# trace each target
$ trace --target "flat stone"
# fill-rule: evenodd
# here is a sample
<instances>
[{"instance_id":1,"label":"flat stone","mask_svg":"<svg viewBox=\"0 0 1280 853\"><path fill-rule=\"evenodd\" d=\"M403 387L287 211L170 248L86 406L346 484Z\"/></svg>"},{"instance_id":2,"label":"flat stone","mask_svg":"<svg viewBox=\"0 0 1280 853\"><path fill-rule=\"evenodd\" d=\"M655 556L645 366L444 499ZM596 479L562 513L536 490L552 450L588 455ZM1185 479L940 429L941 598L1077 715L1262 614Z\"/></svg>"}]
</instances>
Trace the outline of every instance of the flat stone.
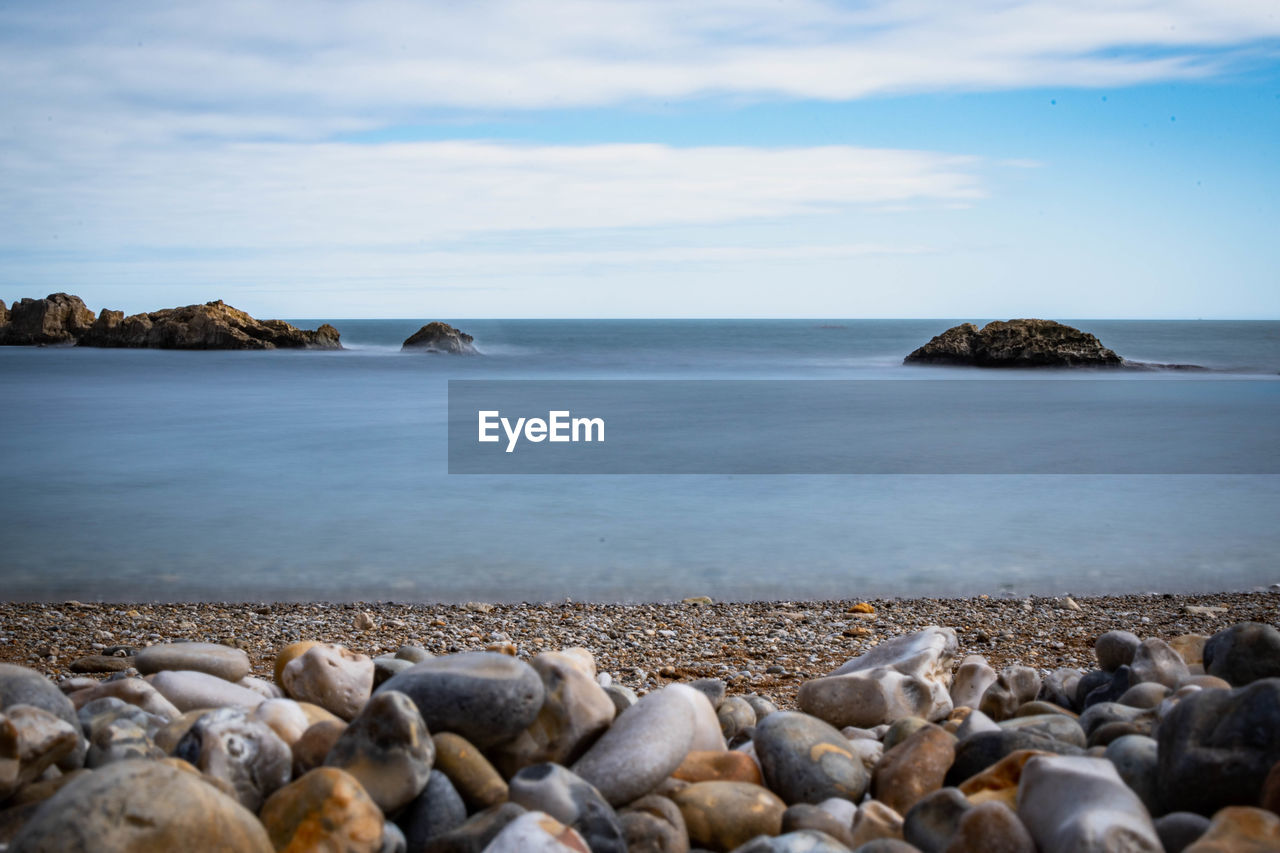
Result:
<instances>
[{"instance_id":1,"label":"flat stone","mask_svg":"<svg viewBox=\"0 0 1280 853\"><path fill-rule=\"evenodd\" d=\"M754 785L736 782L702 782L690 785L672 796L685 822L691 843L714 851L730 851L759 835L777 836L780 832L782 817L786 807L784 802L767 789Z\"/></svg>"},{"instance_id":2,"label":"flat stone","mask_svg":"<svg viewBox=\"0 0 1280 853\"><path fill-rule=\"evenodd\" d=\"M812 829L802 829L788 832L776 837L758 836L735 850L734 853L848 853L849 848L828 833Z\"/></svg>"},{"instance_id":3,"label":"flat stone","mask_svg":"<svg viewBox=\"0 0 1280 853\"><path fill-rule=\"evenodd\" d=\"M956 653L957 643L954 629L933 626L916 633L885 641L867 653L846 663L828 676L801 684L797 700L802 710L838 727L849 726L868 727L892 721L903 716L918 716L932 720L945 718L952 708L949 692L951 662Z\"/></svg>"},{"instance_id":4,"label":"flat stone","mask_svg":"<svg viewBox=\"0 0 1280 853\"><path fill-rule=\"evenodd\" d=\"M1103 671L1112 672L1120 667L1131 663L1137 650L1141 643L1140 638L1130 632L1121 630L1113 630L1100 635L1095 643L1095 653L1099 666Z\"/></svg>"},{"instance_id":5,"label":"flat stone","mask_svg":"<svg viewBox=\"0 0 1280 853\"><path fill-rule=\"evenodd\" d=\"M91 702L105 698L115 698L140 708L151 714L171 720L175 719L183 713L154 688L152 684L140 678L124 678L115 680L95 682L94 686L74 692L69 697L75 707L79 708Z\"/></svg>"},{"instance_id":6,"label":"flat stone","mask_svg":"<svg viewBox=\"0 0 1280 853\"><path fill-rule=\"evenodd\" d=\"M80 747L81 739L80 730L53 713L34 705L13 704L0 713L0 803L39 778L44 771L70 755Z\"/></svg>"},{"instance_id":7,"label":"flat stone","mask_svg":"<svg viewBox=\"0 0 1280 853\"><path fill-rule=\"evenodd\" d=\"M432 739L435 749L435 767L446 775L462 798L472 810L481 810L500 804L508 799L508 785L494 767L476 747L464 738L451 732L433 734Z\"/></svg>"},{"instance_id":8,"label":"flat stone","mask_svg":"<svg viewBox=\"0 0 1280 853\"><path fill-rule=\"evenodd\" d=\"M76 659L68 667L72 673L99 673L122 672L131 668L134 664L133 657L120 657L103 655L87 655Z\"/></svg>"},{"instance_id":9,"label":"flat stone","mask_svg":"<svg viewBox=\"0 0 1280 853\"><path fill-rule=\"evenodd\" d=\"M1009 806L999 802L987 802L975 806L960 817L957 828L942 853L1036 853L1036 845L1028 830Z\"/></svg>"},{"instance_id":10,"label":"flat stone","mask_svg":"<svg viewBox=\"0 0 1280 853\"><path fill-rule=\"evenodd\" d=\"M1204 834L1210 826L1210 820L1205 816L1189 812L1172 812L1158 818L1153 822L1166 853L1181 853Z\"/></svg>"},{"instance_id":11,"label":"flat stone","mask_svg":"<svg viewBox=\"0 0 1280 853\"><path fill-rule=\"evenodd\" d=\"M1026 716L1018 716L999 723L1000 730L1032 732L1050 738L1059 742L1083 748L1086 744L1087 737L1084 731L1074 718L1057 713Z\"/></svg>"},{"instance_id":12,"label":"flat stone","mask_svg":"<svg viewBox=\"0 0 1280 853\"><path fill-rule=\"evenodd\" d=\"M1008 756L1022 750L1034 750L1062 755L1080 755L1084 751L1076 746L1062 743L1035 731L1021 730L1003 730L996 732L982 732L971 736L957 743L955 760L945 779L945 785L957 786Z\"/></svg>"},{"instance_id":13,"label":"flat stone","mask_svg":"<svg viewBox=\"0 0 1280 853\"><path fill-rule=\"evenodd\" d=\"M1128 689L1118 700L1120 704L1127 705L1131 707L1147 709L1156 707L1173 692L1169 687L1156 681L1149 681L1136 684Z\"/></svg>"},{"instance_id":14,"label":"flat stone","mask_svg":"<svg viewBox=\"0 0 1280 853\"><path fill-rule=\"evenodd\" d=\"M528 812L507 823L484 849L486 853L562 853L569 850L578 853L592 853L584 839L571 828L542 812Z\"/></svg>"},{"instance_id":15,"label":"flat stone","mask_svg":"<svg viewBox=\"0 0 1280 853\"><path fill-rule=\"evenodd\" d=\"M381 850L384 830L382 813L355 778L339 768L323 767L313 770L273 793L262 806L261 819L276 850L337 850L346 853L377 853Z\"/></svg>"},{"instance_id":16,"label":"flat stone","mask_svg":"<svg viewBox=\"0 0 1280 853\"><path fill-rule=\"evenodd\" d=\"M23 667L0 662L0 713L13 705L29 705L52 713L78 730L79 725L75 705L54 684L36 671ZM82 766L87 749L87 743L82 741L76 749L59 761L57 766L64 770L72 770Z\"/></svg>"},{"instance_id":17,"label":"flat stone","mask_svg":"<svg viewBox=\"0 0 1280 853\"><path fill-rule=\"evenodd\" d=\"M1254 622L1234 625L1213 635L1205 644L1203 651L1203 660L1206 673L1224 679L1237 688L1261 679L1280 677L1280 631L1270 625Z\"/></svg>"},{"instance_id":18,"label":"flat stone","mask_svg":"<svg viewBox=\"0 0 1280 853\"><path fill-rule=\"evenodd\" d=\"M1280 849L1280 816L1260 808L1245 806L1234 806L1224 808L1215 814L1206 833L1186 848L1186 853L1272 853Z\"/></svg>"},{"instance_id":19,"label":"flat stone","mask_svg":"<svg viewBox=\"0 0 1280 853\"><path fill-rule=\"evenodd\" d=\"M734 751L705 751L691 750L676 769L671 774L674 778L692 783L706 781L735 781L763 785L763 779L759 765L752 757L742 752Z\"/></svg>"},{"instance_id":20,"label":"flat stone","mask_svg":"<svg viewBox=\"0 0 1280 853\"><path fill-rule=\"evenodd\" d=\"M848 848L852 846L852 819L842 820L817 805L806 803L798 803L789 807L784 813L782 819L782 834L786 834L804 830L814 830L824 833Z\"/></svg>"},{"instance_id":21,"label":"flat stone","mask_svg":"<svg viewBox=\"0 0 1280 853\"><path fill-rule=\"evenodd\" d=\"M1138 796L1125 785L1110 762L1103 759L1073 756L1041 756L1029 760L1023 770L1018 801L1018 815L1035 840L1041 853L1111 853L1118 850L1134 853L1164 853L1149 814Z\"/></svg>"},{"instance_id":22,"label":"flat stone","mask_svg":"<svg viewBox=\"0 0 1280 853\"><path fill-rule=\"evenodd\" d=\"M924 796L942 787L947 773L955 758L956 739L939 726L929 725L913 734L901 743L886 751L872 778L871 788L873 797L903 815Z\"/></svg>"},{"instance_id":23,"label":"flat stone","mask_svg":"<svg viewBox=\"0 0 1280 853\"><path fill-rule=\"evenodd\" d=\"M1085 710L1077 720L1082 729L1089 735L1102 725L1114 722L1130 722L1137 723L1154 718L1152 711L1112 702L1096 704Z\"/></svg>"},{"instance_id":24,"label":"flat stone","mask_svg":"<svg viewBox=\"0 0 1280 853\"><path fill-rule=\"evenodd\" d=\"M204 708L232 707L251 711L266 700L260 694L206 673L191 671L164 670L150 677L150 685L180 712Z\"/></svg>"},{"instance_id":25,"label":"flat stone","mask_svg":"<svg viewBox=\"0 0 1280 853\"><path fill-rule=\"evenodd\" d=\"M394 654L396 659L409 661L412 663L420 663L427 660L432 659L434 655L422 647L414 645L403 645L398 648Z\"/></svg>"},{"instance_id":26,"label":"flat stone","mask_svg":"<svg viewBox=\"0 0 1280 853\"><path fill-rule=\"evenodd\" d=\"M352 720L368 700L373 689L374 666L371 658L334 644L318 644L307 649L285 666L282 675L282 685L290 698L319 705L344 720Z\"/></svg>"},{"instance_id":27,"label":"flat stone","mask_svg":"<svg viewBox=\"0 0 1280 853\"><path fill-rule=\"evenodd\" d=\"M415 704L407 695L393 691L383 691L372 697L339 737L325 760L326 765L340 768L353 776L384 813L392 814L416 798L425 786L435 758L435 747Z\"/></svg>"},{"instance_id":28,"label":"flat stone","mask_svg":"<svg viewBox=\"0 0 1280 853\"><path fill-rule=\"evenodd\" d=\"M756 727L754 744L767 786L787 803L817 803L832 797L842 797L854 802L860 801L867 789L870 779L865 767L850 747L849 741L836 729L818 718L797 712L778 712L770 715Z\"/></svg>"},{"instance_id":29,"label":"flat stone","mask_svg":"<svg viewBox=\"0 0 1280 853\"><path fill-rule=\"evenodd\" d=\"M961 782L958 788L972 804L980 804L986 802L1001 802L1012 808L1016 808L1017 796L1022 773L1027 761L1036 756L1048 756L1054 753L1035 750L1018 750L1006 756L991 766Z\"/></svg>"},{"instance_id":30,"label":"flat stone","mask_svg":"<svg viewBox=\"0 0 1280 853\"><path fill-rule=\"evenodd\" d=\"M522 769L512 777L509 783L510 799L533 812L543 812L577 831L587 843L593 853L628 853L622 825L616 813L596 789L571 771L557 764L544 763Z\"/></svg>"},{"instance_id":31,"label":"flat stone","mask_svg":"<svg viewBox=\"0 0 1280 853\"><path fill-rule=\"evenodd\" d=\"M959 825L962 816L974 807L957 788L949 787L938 789L921 798L903 815L903 839L925 853L939 853L946 847Z\"/></svg>"},{"instance_id":32,"label":"flat stone","mask_svg":"<svg viewBox=\"0 0 1280 853\"><path fill-rule=\"evenodd\" d=\"M1160 638L1149 638L1140 644L1130 665L1130 685L1153 682L1161 684L1171 689L1175 688L1190 675L1187 665L1176 651Z\"/></svg>"},{"instance_id":33,"label":"flat stone","mask_svg":"<svg viewBox=\"0 0 1280 853\"><path fill-rule=\"evenodd\" d=\"M433 839L456 829L467 821L466 805L448 777L434 768L429 775L428 781L420 794L406 809L404 820L407 849L414 851L424 850Z\"/></svg>"},{"instance_id":34,"label":"flat stone","mask_svg":"<svg viewBox=\"0 0 1280 853\"><path fill-rule=\"evenodd\" d=\"M969 655L964 658L956 673L950 689L951 700L954 707L978 708L983 695L990 685L996 681L997 674L982 655Z\"/></svg>"},{"instance_id":35,"label":"flat stone","mask_svg":"<svg viewBox=\"0 0 1280 853\"><path fill-rule=\"evenodd\" d=\"M234 683L250 673L250 663L246 651L228 646L212 643L192 642L153 645L139 650L134 657L134 665L141 674L146 675L166 670L203 672Z\"/></svg>"},{"instance_id":36,"label":"flat stone","mask_svg":"<svg viewBox=\"0 0 1280 853\"><path fill-rule=\"evenodd\" d=\"M1016 665L1004 668L983 695L978 709L997 722L1011 718L1022 704L1034 700L1040 691L1040 677L1036 670L1029 667Z\"/></svg>"},{"instance_id":37,"label":"flat stone","mask_svg":"<svg viewBox=\"0 0 1280 853\"><path fill-rule=\"evenodd\" d=\"M162 762L121 761L84 775L62 788L41 806L13 840L8 853L104 853L108 851L129 851L133 853L163 853L190 849L196 839L203 850L233 850L239 853L275 853L268 833L252 812L191 773Z\"/></svg>"},{"instance_id":38,"label":"flat stone","mask_svg":"<svg viewBox=\"0 0 1280 853\"><path fill-rule=\"evenodd\" d=\"M173 755L190 763L206 775L225 781L231 786L242 805L255 813L269 795L289 782L291 777L292 755L288 746L266 725L249 719L245 711L235 708L221 708L201 715L177 744Z\"/></svg>"},{"instance_id":39,"label":"flat stone","mask_svg":"<svg viewBox=\"0 0 1280 853\"><path fill-rule=\"evenodd\" d=\"M689 853L689 840L683 817L674 802L665 796L647 795L628 805L619 815L629 853Z\"/></svg>"},{"instance_id":40,"label":"flat stone","mask_svg":"<svg viewBox=\"0 0 1280 853\"><path fill-rule=\"evenodd\" d=\"M865 802L859 807L852 826L853 845L855 850L861 849L864 845L881 841L894 841L903 842L903 817L891 808L880 801L872 799Z\"/></svg>"},{"instance_id":41,"label":"flat stone","mask_svg":"<svg viewBox=\"0 0 1280 853\"><path fill-rule=\"evenodd\" d=\"M578 775L596 787L610 804L616 806L629 802L651 791L677 768L694 745L695 711L692 702L673 685L648 694L617 717L613 724L571 768ZM711 710L706 698L687 688L683 688L698 697Z\"/></svg>"},{"instance_id":42,"label":"flat stone","mask_svg":"<svg viewBox=\"0 0 1280 853\"><path fill-rule=\"evenodd\" d=\"M1157 731L1159 766L1160 801L1166 811L1193 811L1209 816L1224 806L1259 803L1266 776L1280 757L1280 679L1263 679L1234 690L1201 690L1183 698L1163 717Z\"/></svg>"},{"instance_id":43,"label":"flat stone","mask_svg":"<svg viewBox=\"0 0 1280 853\"><path fill-rule=\"evenodd\" d=\"M469 652L426 660L393 677L379 687L379 691L394 690L405 693L416 703L428 727L433 733L455 732L482 749L511 739L529 727L536 718L546 695L541 677L530 665L506 655L483 652Z\"/></svg>"},{"instance_id":44,"label":"flat stone","mask_svg":"<svg viewBox=\"0 0 1280 853\"><path fill-rule=\"evenodd\" d=\"M560 652L544 652L531 659L530 664L542 680L545 697L535 719L524 731L492 752L493 761L508 776L521 768L547 761L569 766L607 729L617 713L612 700L576 657Z\"/></svg>"}]
</instances>

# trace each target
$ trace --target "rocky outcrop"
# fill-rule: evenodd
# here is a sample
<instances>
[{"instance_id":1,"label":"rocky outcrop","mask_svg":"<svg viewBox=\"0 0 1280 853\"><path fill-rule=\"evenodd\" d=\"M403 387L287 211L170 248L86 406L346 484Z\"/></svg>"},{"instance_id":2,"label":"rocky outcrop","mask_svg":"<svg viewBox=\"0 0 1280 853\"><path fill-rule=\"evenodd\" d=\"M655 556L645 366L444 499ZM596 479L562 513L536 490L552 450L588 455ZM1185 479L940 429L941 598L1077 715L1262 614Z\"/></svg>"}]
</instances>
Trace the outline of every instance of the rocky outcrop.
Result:
<instances>
[{"instance_id":1,"label":"rocky outcrop","mask_svg":"<svg viewBox=\"0 0 1280 853\"><path fill-rule=\"evenodd\" d=\"M972 323L966 323L949 329L906 357L904 364L943 364L994 367L1121 367L1125 362L1121 357L1106 347L1093 335L1053 321L1038 319L1017 319L992 322L980 329Z\"/></svg>"},{"instance_id":2,"label":"rocky outcrop","mask_svg":"<svg viewBox=\"0 0 1280 853\"><path fill-rule=\"evenodd\" d=\"M193 305L128 316L119 311L104 310L78 341L80 346L119 348L153 348L199 350L222 349L240 350L289 348L340 349L339 333L332 325L324 324L315 331L300 329L280 320L259 320L218 300L201 305Z\"/></svg>"},{"instance_id":3,"label":"rocky outcrop","mask_svg":"<svg viewBox=\"0 0 1280 853\"><path fill-rule=\"evenodd\" d=\"M79 297L63 293L54 293L43 299L24 298L5 311L0 302L0 345L31 345L74 344L79 337L85 333L94 322L94 315Z\"/></svg>"},{"instance_id":4,"label":"rocky outcrop","mask_svg":"<svg viewBox=\"0 0 1280 853\"><path fill-rule=\"evenodd\" d=\"M435 321L425 325L403 342L402 351L418 351L470 355L479 354L473 344L473 337L443 322Z\"/></svg>"}]
</instances>

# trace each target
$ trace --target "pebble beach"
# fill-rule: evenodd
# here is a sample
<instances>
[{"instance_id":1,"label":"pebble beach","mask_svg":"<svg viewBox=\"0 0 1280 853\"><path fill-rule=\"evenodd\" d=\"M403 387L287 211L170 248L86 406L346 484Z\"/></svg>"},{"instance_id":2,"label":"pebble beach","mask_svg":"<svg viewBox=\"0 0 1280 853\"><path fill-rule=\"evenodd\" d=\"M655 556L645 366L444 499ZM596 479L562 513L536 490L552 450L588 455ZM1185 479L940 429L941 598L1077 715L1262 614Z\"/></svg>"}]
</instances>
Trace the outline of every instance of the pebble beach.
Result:
<instances>
[{"instance_id":1,"label":"pebble beach","mask_svg":"<svg viewBox=\"0 0 1280 853\"><path fill-rule=\"evenodd\" d=\"M698 596L666 604L145 603L0 603L0 851L40 850L655 851L1143 851L1277 850L1280 842L1280 589L1242 593L725 603Z\"/></svg>"}]
</instances>

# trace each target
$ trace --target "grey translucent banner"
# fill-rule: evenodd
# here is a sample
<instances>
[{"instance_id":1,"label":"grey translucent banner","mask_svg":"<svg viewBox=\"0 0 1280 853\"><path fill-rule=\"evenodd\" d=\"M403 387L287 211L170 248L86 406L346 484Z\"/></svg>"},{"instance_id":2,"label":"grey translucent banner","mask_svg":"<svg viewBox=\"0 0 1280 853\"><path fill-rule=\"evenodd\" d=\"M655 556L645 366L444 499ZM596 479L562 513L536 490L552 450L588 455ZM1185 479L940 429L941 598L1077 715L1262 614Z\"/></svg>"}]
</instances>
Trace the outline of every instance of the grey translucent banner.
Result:
<instances>
[{"instance_id":1,"label":"grey translucent banner","mask_svg":"<svg viewBox=\"0 0 1280 853\"><path fill-rule=\"evenodd\" d=\"M448 457L450 474L1280 474L1280 382L1267 380L1071 379L925 380L449 380Z\"/></svg>"}]
</instances>

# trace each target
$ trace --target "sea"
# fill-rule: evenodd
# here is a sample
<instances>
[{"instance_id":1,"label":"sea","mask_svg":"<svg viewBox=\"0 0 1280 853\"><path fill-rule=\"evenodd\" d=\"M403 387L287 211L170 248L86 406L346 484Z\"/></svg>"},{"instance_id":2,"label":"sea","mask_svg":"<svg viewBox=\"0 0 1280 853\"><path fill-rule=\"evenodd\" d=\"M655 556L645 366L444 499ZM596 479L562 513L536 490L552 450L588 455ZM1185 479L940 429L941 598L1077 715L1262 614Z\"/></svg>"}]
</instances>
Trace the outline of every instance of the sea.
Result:
<instances>
[{"instance_id":1,"label":"sea","mask_svg":"<svg viewBox=\"0 0 1280 853\"><path fill-rule=\"evenodd\" d=\"M320 320L290 320L308 329L329 321L342 332L342 351L197 352L0 347L0 595L7 599L287 601L664 601L704 595L720 600L1088 594L1249 590L1280 582L1280 422L1239 401L1280 390L1279 322L1067 320L1132 361L1202 365L1206 371L991 370L903 365L902 357L958 320L447 320L474 336L481 355L469 357L400 352L400 343L426 320ZM1211 382L1241 441L1204 473L1076 473L1046 445L1050 473L876 473L450 474L447 448L448 380L934 380L981 395L994 379L1028 382L1025 405L1034 410L1057 382L1085 382L1078 392L1117 401L1115 383L1168 383L1166 392L1189 403L1171 408L1149 440L1177 455L1179 437L1193 434L1205 382ZM948 418L948 411L899 409L865 412L911 456L912 424ZM748 422L755 404L747 393L724 423ZM991 446L1020 439L1006 422L986 436Z\"/></svg>"}]
</instances>

